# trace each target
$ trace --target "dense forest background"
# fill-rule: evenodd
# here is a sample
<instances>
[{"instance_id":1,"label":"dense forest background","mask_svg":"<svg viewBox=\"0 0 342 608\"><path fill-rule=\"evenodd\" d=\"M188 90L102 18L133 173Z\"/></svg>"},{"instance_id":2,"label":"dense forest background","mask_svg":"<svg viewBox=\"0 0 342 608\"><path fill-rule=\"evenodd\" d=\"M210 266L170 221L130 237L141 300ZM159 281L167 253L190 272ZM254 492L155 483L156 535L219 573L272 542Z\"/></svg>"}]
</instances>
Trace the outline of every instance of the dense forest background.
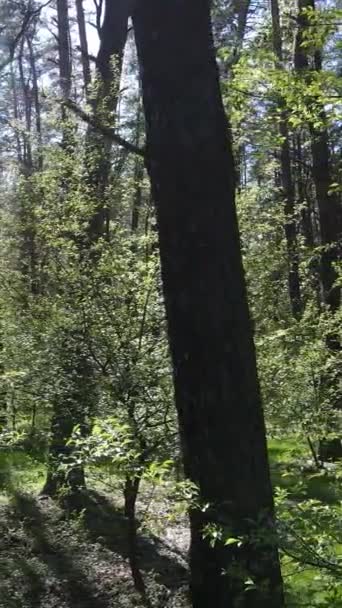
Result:
<instances>
[{"instance_id":1,"label":"dense forest background","mask_svg":"<svg viewBox=\"0 0 342 608\"><path fill-rule=\"evenodd\" d=\"M213 199L217 196L221 161L208 152L206 168L197 155L212 123L206 123L203 100L220 96L203 82L195 86L185 106L186 75L198 29L191 16L156 9L152 15L127 0L0 0L0 490L0 608L97 608L145 606L211 608L342 607L341 460L342 456L341 245L342 226L341 183L342 11L331 0L215 0L210 8L222 98L227 119L215 141L227 140L227 197L236 206L252 330L242 312L237 321L229 356L234 371L227 381L234 408L217 402L210 414L206 405L217 398L214 369L222 367L218 338L224 326L206 323L208 308L240 307L243 279L229 270L221 291L211 276L209 238L219 267L234 258L235 224L214 225L215 206L202 204L201 192L210 185ZM254 369L247 336L253 335L268 444L268 453L276 515L276 538L261 520L247 525L249 511L236 513L227 525L225 507L211 505L214 497L258 495L259 505L271 505L258 415L238 400L242 390L259 392L244 369ZM284 591L266 600L261 589L265 576L272 586L278 575L260 575L250 561L268 564L270 546L279 548ZM203 588L197 583L212 558L220 567L220 579L207 572ZM190 562L191 600L187 591L190 510L192 549ZM171 206L183 183L185 194L178 212ZM147 45L159 36L167 42L160 44L160 55ZM171 203L158 206L168 181ZM206 344L208 366L195 354ZM163 86L153 88L155 73L162 74ZM222 578L216 602L207 603ZM189 52L177 55L177 44Z\"/></svg>"}]
</instances>

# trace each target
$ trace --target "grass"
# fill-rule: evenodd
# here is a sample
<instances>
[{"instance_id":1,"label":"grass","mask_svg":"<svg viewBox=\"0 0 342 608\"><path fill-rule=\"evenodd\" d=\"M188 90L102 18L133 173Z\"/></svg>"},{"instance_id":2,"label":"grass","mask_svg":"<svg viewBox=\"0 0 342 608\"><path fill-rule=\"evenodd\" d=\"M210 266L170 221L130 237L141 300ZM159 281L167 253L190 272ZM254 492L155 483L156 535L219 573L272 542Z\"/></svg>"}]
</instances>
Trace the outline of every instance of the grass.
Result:
<instances>
[{"instance_id":1,"label":"grass","mask_svg":"<svg viewBox=\"0 0 342 608\"><path fill-rule=\"evenodd\" d=\"M303 468L303 464L312 459L309 449L305 444L291 438L286 440L270 440L269 445L272 485L288 492L288 509L282 507L282 518L287 518L290 525L290 533L298 531L309 547L313 547L318 556L328 556L331 561L342 554L342 485L337 475L337 471L333 474L325 470L316 471L313 467ZM287 591L287 608L316 608L342 608L342 591L341 574L299 563L285 555L282 559L282 570ZM302 548L303 558L311 560L312 555ZM296 552L296 543L294 543L294 552ZM342 564L340 560L340 570L342 570Z\"/></svg>"},{"instance_id":2,"label":"grass","mask_svg":"<svg viewBox=\"0 0 342 608\"><path fill-rule=\"evenodd\" d=\"M313 499L319 500L327 504L338 504L342 499L342 484L336 481L336 475L332 475L327 471L323 469L318 471L313 468L307 471L303 470L303 461L311 459L311 455L307 446L303 443L298 442L295 438L286 440L273 440L269 441L269 452L272 481L273 485L288 490L294 500Z\"/></svg>"},{"instance_id":3,"label":"grass","mask_svg":"<svg viewBox=\"0 0 342 608\"><path fill-rule=\"evenodd\" d=\"M0 502L5 502L7 494L15 491L38 492L42 486L45 474L45 466L40 462L38 462L22 450L7 450L9 451L0 450Z\"/></svg>"}]
</instances>

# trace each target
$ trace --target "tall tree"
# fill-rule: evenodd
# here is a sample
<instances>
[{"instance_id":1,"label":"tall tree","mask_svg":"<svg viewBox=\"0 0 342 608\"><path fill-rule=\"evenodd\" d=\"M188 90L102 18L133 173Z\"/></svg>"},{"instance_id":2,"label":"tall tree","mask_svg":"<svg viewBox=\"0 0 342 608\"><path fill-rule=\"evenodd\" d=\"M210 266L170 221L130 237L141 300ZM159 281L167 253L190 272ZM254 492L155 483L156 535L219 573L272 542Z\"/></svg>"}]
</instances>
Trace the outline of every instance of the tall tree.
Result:
<instances>
[{"instance_id":1,"label":"tall tree","mask_svg":"<svg viewBox=\"0 0 342 608\"><path fill-rule=\"evenodd\" d=\"M283 605L282 585L277 550L275 545L272 494L267 457L264 423L257 376L251 323L249 315L234 199L234 164L222 102L212 37L209 0L149 0L141 0L136 6L133 19L141 71L147 134L148 166L157 213L164 293L167 313L170 348L173 362L175 395L182 441L185 474L198 485L201 499L209 505L209 510L192 508L190 512L191 532L191 587L193 608L226 608L230 606L274 608ZM222 526L230 537L244 536L243 546L217 544L213 546L203 536L208 526ZM268 530L267 540L254 543L251 538L260 528ZM248 576L255 581L255 588L246 594L244 583Z\"/></svg>"},{"instance_id":2,"label":"tall tree","mask_svg":"<svg viewBox=\"0 0 342 608\"><path fill-rule=\"evenodd\" d=\"M38 169L42 169L43 164L42 147L41 113L40 98L39 94L38 77L36 63L36 59L33 44L33 35L26 34L26 39L29 52L29 62L31 71L32 79L32 89L33 101L35 113L35 122L37 141L37 165Z\"/></svg>"},{"instance_id":3,"label":"tall tree","mask_svg":"<svg viewBox=\"0 0 342 608\"><path fill-rule=\"evenodd\" d=\"M35 203L32 196L32 186L31 179L37 169L41 168L42 160L40 105L38 89L38 79L36 65L36 59L33 47L36 34L37 19L32 21L27 26L18 46L17 64L19 77L16 81L15 67L11 64L11 80L13 96L13 115L16 122L15 128L17 145L17 156L19 163L19 169L22 176L22 191L26 193L20 200L19 210L21 233L21 251L19 257L19 267L29 286L32 294L37 294L39 290L39 253L36 241L36 221L34 209ZM18 129L20 118L24 129Z\"/></svg>"},{"instance_id":4,"label":"tall tree","mask_svg":"<svg viewBox=\"0 0 342 608\"><path fill-rule=\"evenodd\" d=\"M282 192L284 197L285 231L289 270L288 279L290 301L293 315L298 318L302 311L302 303L299 272L299 264L297 234L295 219L295 187L291 165L290 142L287 113L284 100L281 96L278 100L280 109L279 126L279 132L281 137L280 150L280 165ZM273 47L274 53L277 59L277 65L281 70L283 67L283 53L278 0L271 0L272 27L273 39Z\"/></svg>"},{"instance_id":5,"label":"tall tree","mask_svg":"<svg viewBox=\"0 0 342 608\"><path fill-rule=\"evenodd\" d=\"M331 157L326 113L323 104L313 95L309 92L308 101L309 108L318 119L309 121L309 126L311 141L312 173L319 215L320 237L322 249L320 261L320 276L323 300L333 314L337 313L341 304L341 288L337 281L336 263L340 263L342 258L342 204L336 191L330 192L332 177ZM315 0L298 0L297 32L295 42L294 62L296 71L308 86L309 91L315 73L320 73L322 69L322 55L321 50L317 45L313 51L308 42L310 35L310 11L312 17L315 13ZM323 384L328 387L330 402L334 408L342 410L341 374L339 366L337 372L331 377L323 377ZM339 436L329 441L321 441L319 450L321 459L336 458L342 458L342 443ZM327 346L331 352L339 354L341 350L341 338L340 333L332 330L327 337Z\"/></svg>"},{"instance_id":6,"label":"tall tree","mask_svg":"<svg viewBox=\"0 0 342 608\"><path fill-rule=\"evenodd\" d=\"M71 474L67 475L60 468L60 462L71 458L72 450L68 445L74 426L79 425L82 433L87 433L88 427L87 421L94 413L97 401L95 371L84 346L85 340L83 328L80 327L65 338L65 345L69 341L70 347L63 347L61 351L61 365L62 373L65 378L65 393L58 395L55 400L52 421L52 439L49 457L49 470L43 492L52 495L57 494L61 486L67 486L72 499L78 500L80 491L85 487L84 471L82 465L71 469ZM129 10L126 1L111 2L107 0L105 4L105 12L102 26L100 30L100 45L97 57L97 79L95 95L92 100L92 108L94 119L105 125L111 124L117 103L124 48L126 42ZM89 253L94 245L103 234L106 215L106 203L105 192L110 174L110 160L111 142L99 131L89 124L85 142L86 170L86 189L94 209L90 216L87 238L75 238L78 246L79 262L84 269L84 273L88 273L96 262L95 257L91 257L89 267ZM70 38L67 0L58 0L59 71L63 98L68 102L71 90L71 57L68 42ZM63 139L69 150L72 140L66 140L70 130L66 122ZM60 27L68 27L60 36ZM65 118L66 107L62 106Z\"/></svg>"},{"instance_id":7,"label":"tall tree","mask_svg":"<svg viewBox=\"0 0 342 608\"><path fill-rule=\"evenodd\" d=\"M26 75L25 70L25 60L24 56L25 44L25 39L23 38L20 44L20 48L18 56L18 63L20 79L20 88L22 96L25 121L25 130L23 139L24 147L23 145L24 153L23 158L24 162L25 174L30 175L33 169L32 146L32 135L31 131L32 123L32 103L30 83L30 75Z\"/></svg>"},{"instance_id":8,"label":"tall tree","mask_svg":"<svg viewBox=\"0 0 342 608\"><path fill-rule=\"evenodd\" d=\"M69 13L68 0L57 0L57 14L58 32L57 36L58 42L59 71L60 85L63 98L68 99L70 95L71 87L72 66L71 61L70 35L69 20Z\"/></svg>"},{"instance_id":9,"label":"tall tree","mask_svg":"<svg viewBox=\"0 0 342 608\"><path fill-rule=\"evenodd\" d=\"M73 496L77 495L80 489L84 487L85 483L84 471L82 467L71 468L71 474L61 467L62 461L66 462L72 451L68 444L73 428L77 423L83 428L87 412L85 395L91 392L88 383L79 381L82 377L86 378L90 367L82 347L81 330L66 328L64 340L59 352L62 390L56 392L51 423L51 441L48 460L47 475L42 493L54 497L63 487L68 489ZM63 101L67 101L70 96L72 84L72 67L71 56L68 0L57 0L57 9L59 82ZM66 105L62 105L62 147L67 155L74 154L73 139L67 117ZM61 177L63 196L68 194L68 181L69 169Z\"/></svg>"},{"instance_id":10,"label":"tall tree","mask_svg":"<svg viewBox=\"0 0 342 608\"><path fill-rule=\"evenodd\" d=\"M96 61L97 73L97 88L93 103L93 113L95 120L104 125L111 125L115 113L118 100L124 49L126 43L131 2L127 0L106 0L103 23L100 32L100 45ZM97 238L103 234L107 211L104 197L110 174L112 142L90 125L87 132L86 151L87 173L86 179L90 193L98 203L90 222L89 232L91 241Z\"/></svg>"},{"instance_id":11,"label":"tall tree","mask_svg":"<svg viewBox=\"0 0 342 608\"><path fill-rule=\"evenodd\" d=\"M336 312L341 304L340 288L335 283L337 276L334 267L334 263L341 259L342 233L342 206L335 192L330 192L330 187L332 182L331 159L329 144L329 138L324 108L322 104L318 109L318 121L310 121L309 125L311 138L312 170L312 175L315 187L320 224L321 242L323 248L320 271L324 302L329 306L332 312ZM310 87L314 73L322 70L322 57L321 50L317 47L313 53L306 41L310 33L310 20L308 11L315 11L315 0L298 0L297 35L296 33L294 60L295 68L298 73ZM309 94L309 102L314 115L317 114L317 108L318 100L313 96ZM331 340L332 345L336 341L336 337Z\"/></svg>"},{"instance_id":12,"label":"tall tree","mask_svg":"<svg viewBox=\"0 0 342 608\"><path fill-rule=\"evenodd\" d=\"M85 92L87 97L88 90L91 80L91 74L89 57L87 36L85 18L83 3L83 0L76 0L77 21L78 27L80 46L81 60L83 76Z\"/></svg>"}]
</instances>

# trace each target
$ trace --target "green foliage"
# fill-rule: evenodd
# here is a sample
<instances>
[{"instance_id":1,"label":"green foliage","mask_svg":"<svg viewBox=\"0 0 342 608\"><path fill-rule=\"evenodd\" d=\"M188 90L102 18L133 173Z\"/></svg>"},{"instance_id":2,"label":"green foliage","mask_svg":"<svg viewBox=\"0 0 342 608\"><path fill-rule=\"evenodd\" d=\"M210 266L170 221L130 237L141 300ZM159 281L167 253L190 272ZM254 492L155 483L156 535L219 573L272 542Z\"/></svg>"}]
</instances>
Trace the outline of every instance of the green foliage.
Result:
<instances>
[{"instance_id":1,"label":"green foliage","mask_svg":"<svg viewBox=\"0 0 342 608\"><path fill-rule=\"evenodd\" d=\"M210 505L202 501L198 487L177 471L180 456L154 218L150 190L141 160L114 146L109 157L109 180L100 198L85 173L102 169L105 148L101 133L88 131L75 115L61 115L53 90L57 78L54 67L47 68L42 42L35 38L37 61L44 76L40 86L48 91L42 100L43 145L40 150L39 135L25 122L24 89L16 67L12 76L5 74L1 96L1 146L0 333L0 499L21 490L39 491L45 476L48 450L52 443L51 422L58 418L68 422L61 442L65 450L54 463L57 471L68 475L84 465L88 485L112 493L120 503L125 482L139 480L142 484L140 532L162 534L167 526L185 526L188 509L199 509L210 514ZM341 607L342 599L338 581L341 575L341 472L338 463L318 468L308 443L317 451L319 439L340 436L342 428L341 409L332 406L341 402L341 349L327 348L330 337L340 334L342 311L333 313L322 303L319 262L322 254L316 193L313 182L311 138L325 131L330 142L331 196L340 195L339 143L341 82L339 77L337 27L342 14L333 7L307 8L301 16L306 22L301 49L307 53L310 69L295 73L293 66L294 7L280 4L283 59L281 66L272 49L270 19L262 9L249 17L252 25L241 49L233 4L217 0L214 14L224 100L230 118L238 175L237 207L262 394L269 438L269 449L288 606ZM127 93L119 92L120 70L118 59L112 62L112 82L107 88L95 77L88 92L86 111L91 114L95 101L100 122L142 146L141 100L134 87L136 57L131 51ZM294 320L289 295L289 264L285 228L289 221L295 226L303 313ZM296 203L292 218L285 213L285 200L280 177L280 156L284 138L278 127L286 116ZM239 553L247 542L265 542L265 536L251 537L236 534L210 521L202 533L212 547L220 543ZM5 27L1 31L0 63L7 56L8 42L18 30L21 9L11 4L1 6ZM100 209L105 213L105 230L99 238L90 238L89 226ZM244 580L246 593L252 591L255 584L249 572L241 567L228 574ZM80 535L88 514L87 509L67 525ZM24 52L27 86L33 100L32 71ZM32 146L33 166L18 157L17 146L26 152ZM323 70L314 70L314 52L323 56ZM113 101L121 93L121 116L113 110ZM336 285L341 285L341 272L336 263ZM138 208L139 221L135 227L131 217ZM37 159L42 152L44 163L38 170ZM307 217L313 234L304 230ZM62 133L68 133L67 144L61 143ZM54 54L55 41L46 45ZM17 93L19 107L13 107Z\"/></svg>"}]
</instances>

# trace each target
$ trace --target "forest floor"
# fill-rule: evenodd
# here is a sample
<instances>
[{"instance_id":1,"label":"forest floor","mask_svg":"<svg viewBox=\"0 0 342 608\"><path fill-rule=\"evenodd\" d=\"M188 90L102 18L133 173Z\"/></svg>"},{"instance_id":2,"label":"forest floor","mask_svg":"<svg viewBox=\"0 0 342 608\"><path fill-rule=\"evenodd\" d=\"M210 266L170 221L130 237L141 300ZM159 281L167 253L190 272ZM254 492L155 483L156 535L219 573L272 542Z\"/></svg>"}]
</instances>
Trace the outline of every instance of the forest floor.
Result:
<instances>
[{"instance_id":1,"label":"forest floor","mask_svg":"<svg viewBox=\"0 0 342 608\"><path fill-rule=\"evenodd\" d=\"M0 482L7 489L0 492L0 608L141 608L146 605L134 588L129 565L127 545L127 524L122 512L122 500L117 481L108 478L106 492L95 477L89 477L89 491L83 511L78 514L68 514L50 499L39 495L45 473L44 467L23 454L10 454L5 461L0 459ZM167 493L159 488L150 488L147 484L142 493L138 507L139 528L139 563L153 608L188 608L187 587L188 572L187 557L189 538L187 522L184 514L175 512L171 518ZM325 505L337 504L342 498L341 486L322 476L306 475L293 458L293 442L272 442L270 446L271 465L274 484L285 489L296 489L300 473L305 478L306 497L321 500ZM298 606L342 608L342 599L327 603L322 595L322 602L305 601L306 590L314 588L317 571L300 571L292 581L295 589L303 601ZM288 606L297 608L297 604L289 601ZM303 462L309 461L310 455L306 454Z\"/></svg>"},{"instance_id":2,"label":"forest floor","mask_svg":"<svg viewBox=\"0 0 342 608\"><path fill-rule=\"evenodd\" d=\"M7 504L0 505L0 608L139 608L146 605L134 588L129 564L127 544L127 524L121 510L108 495L91 490L87 496L87 505L81 514L67 514L51 499L27 493L15 493ZM189 536L187 528L179 523L164 528L158 535L146 531L139 534L139 562L149 597L154 608L181 608L189 606L187 598L187 565L186 558Z\"/></svg>"}]
</instances>

